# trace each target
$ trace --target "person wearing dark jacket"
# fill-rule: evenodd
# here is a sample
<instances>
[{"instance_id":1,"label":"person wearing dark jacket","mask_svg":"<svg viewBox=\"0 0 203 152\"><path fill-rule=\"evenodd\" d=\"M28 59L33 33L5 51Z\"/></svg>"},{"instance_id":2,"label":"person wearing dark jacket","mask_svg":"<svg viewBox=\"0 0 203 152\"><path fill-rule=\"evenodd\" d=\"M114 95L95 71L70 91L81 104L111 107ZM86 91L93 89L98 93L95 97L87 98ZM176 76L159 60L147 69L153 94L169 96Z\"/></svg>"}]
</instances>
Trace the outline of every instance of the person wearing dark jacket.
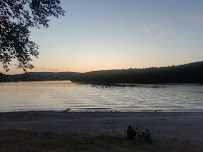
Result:
<instances>
[{"instance_id":1,"label":"person wearing dark jacket","mask_svg":"<svg viewBox=\"0 0 203 152\"><path fill-rule=\"evenodd\" d=\"M133 140L136 136L136 130L135 132L131 125L129 125L127 131L127 137L129 140Z\"/></svg>"},{"instance_id":2,"label":"person wearing dark jacket","mask_svg":"<svg viewBox=\"0 0 203 152\"><path fill-rule=\"evenodd\" d=\"M149 130L147 129L144 133L143 131L143 135L146 142L151 142L151 134Z\"/></svg>"}]
</instances>

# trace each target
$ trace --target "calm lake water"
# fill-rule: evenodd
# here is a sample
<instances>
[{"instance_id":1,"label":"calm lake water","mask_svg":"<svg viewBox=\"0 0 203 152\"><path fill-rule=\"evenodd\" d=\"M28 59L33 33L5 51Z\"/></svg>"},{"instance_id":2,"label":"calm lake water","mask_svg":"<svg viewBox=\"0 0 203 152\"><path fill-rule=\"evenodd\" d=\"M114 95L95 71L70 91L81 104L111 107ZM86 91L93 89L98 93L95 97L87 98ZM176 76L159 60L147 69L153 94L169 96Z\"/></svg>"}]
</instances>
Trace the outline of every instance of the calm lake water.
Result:
<instances>
[{"instance_id":1,"label":"calm lake water","mask_svg":"<svg viewBox=\"0 0 203 152\"><path fill-rule=\"evenodd\" d=\"M0 112L17 111L45 110L63 110L70 109L70 111L120 111L124 112L135 111L152 111L156 110L165 111L189 111L187 112L199 111L203 112L203 86L199 85L135 85L125 86L118 84L121 86L107 86L84 84L75 83L68 81L44 81L42 82L20 82L0 83Z\"/></svg>"}]
</instances>

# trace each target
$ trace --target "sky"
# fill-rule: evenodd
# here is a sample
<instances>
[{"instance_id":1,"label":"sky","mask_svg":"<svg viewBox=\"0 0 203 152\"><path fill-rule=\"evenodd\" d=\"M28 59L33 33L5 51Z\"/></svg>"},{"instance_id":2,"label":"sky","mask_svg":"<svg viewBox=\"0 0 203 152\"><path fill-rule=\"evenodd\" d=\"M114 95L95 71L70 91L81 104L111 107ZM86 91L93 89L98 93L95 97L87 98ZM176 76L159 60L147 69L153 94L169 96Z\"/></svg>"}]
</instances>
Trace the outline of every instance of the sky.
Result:
<instances>
[{"instance_id":1,"label":"sky","mask_svg":"<svg viewBox=\"0 0 203 152\"><path fill-rule=\"evenodd\" d=\"M61 6L66 11L65 15L58 18L50 18L49 28L32 28L30 39L39 44L39 58L33 58L34 70L28 70L28 72L60 72L64 71L83 72L93 71L97 70L114 69L144 68L151 67L159 67L183 64L192 62L203 61L203 0L61 0ZM10 70L6 73L0 66L0 71L7 74L16 74L23 73L23 69L17 69L15 60L10 66Z\"/></svg>"}]
</instances>

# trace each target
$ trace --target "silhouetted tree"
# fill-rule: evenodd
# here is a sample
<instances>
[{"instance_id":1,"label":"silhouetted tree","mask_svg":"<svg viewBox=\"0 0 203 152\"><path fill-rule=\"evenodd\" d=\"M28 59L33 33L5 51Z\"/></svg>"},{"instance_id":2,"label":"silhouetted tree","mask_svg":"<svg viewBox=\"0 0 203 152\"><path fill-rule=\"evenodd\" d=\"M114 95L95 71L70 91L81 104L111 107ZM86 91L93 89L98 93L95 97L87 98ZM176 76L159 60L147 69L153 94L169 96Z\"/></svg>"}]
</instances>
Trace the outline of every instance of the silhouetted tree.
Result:
<instances>
[{"instance_id":1,"label":"silhouetted tree","mask_svg":"<svg viewBox=\"0 0 203 152\"><path fill-rule=\"evenodd\" d=\"M22 68L25 72L27 68L32 69L33 65L29 63L32 61L31 56L38 57L39 54L38 49L38 45L34 42L29 39L30 33L29 27L35 27L39 28L41 26L48 28L49 16L53 16L58 18L59 15L64 15L65 11L61 8L60 4L60 0L0 0L0 60L3 64L4 69L7 71L9 70L8 65L13 59L17 59L18 63L18 68Z\"/></svg>"}]
</instances>

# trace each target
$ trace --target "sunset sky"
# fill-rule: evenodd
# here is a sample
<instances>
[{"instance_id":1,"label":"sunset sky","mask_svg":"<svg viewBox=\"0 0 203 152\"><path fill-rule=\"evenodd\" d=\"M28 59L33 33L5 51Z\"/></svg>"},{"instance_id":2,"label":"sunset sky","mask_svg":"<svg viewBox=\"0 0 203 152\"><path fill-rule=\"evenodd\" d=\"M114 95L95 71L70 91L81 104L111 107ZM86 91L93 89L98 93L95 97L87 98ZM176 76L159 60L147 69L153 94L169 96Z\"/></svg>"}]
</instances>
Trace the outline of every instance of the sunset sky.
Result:
<instances>
[{"instance_id":1,"label":"sunset sky","mask_svg":"<svg viewBox=\"0 0 203 152\"><path fill-rule=\"evenodd\" d=\"M27 70L34 72L38 71L53 72L69 71L78 72L84 72L108 69L117 69L140 68L176 65L199 61L203 61L203 0L61 0L61 6L66 11L66 15L58 18L50 18L49 28L31 29L31 39L40 45L39 51L40 53L39 58L33 58L35 67L35 70ZM24 73L21 69L16 69L15 62L12 62L10 69L6 74L11 74ZM1 65L0 71L5 73Z\"/></svg>"}]
</instances>

